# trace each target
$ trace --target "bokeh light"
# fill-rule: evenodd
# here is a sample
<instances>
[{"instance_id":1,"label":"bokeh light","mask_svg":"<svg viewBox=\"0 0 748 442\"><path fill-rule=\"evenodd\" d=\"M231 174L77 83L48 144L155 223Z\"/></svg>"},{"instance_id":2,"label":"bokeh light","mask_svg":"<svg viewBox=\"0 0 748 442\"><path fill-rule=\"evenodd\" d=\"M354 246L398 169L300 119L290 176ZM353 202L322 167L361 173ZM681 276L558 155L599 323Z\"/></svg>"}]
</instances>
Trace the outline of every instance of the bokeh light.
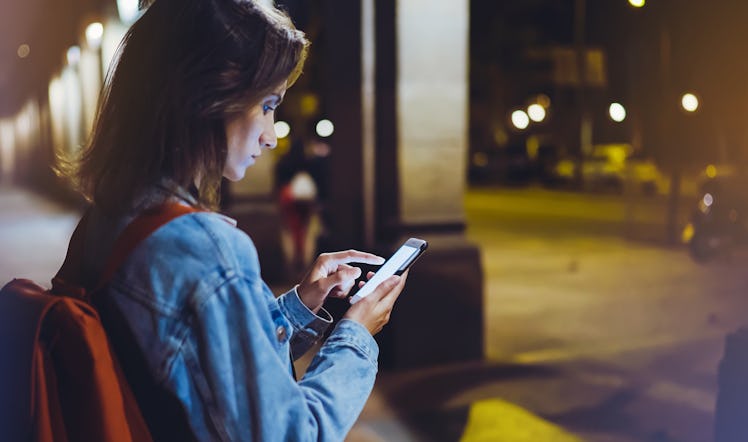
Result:
<instances>
[{"instance_id":1,"label":"bokeh light","mask_svg":"<svg viewBox=\"0 0 748 442\"><path fill-rule=\"evenodd\" d=\"M715 165L709 164L705 169L705 175L709 178L715 178L717 174L717 170Z\"/></svg>"},{"instance_id":2,"label":"bokeh light","mask_svg":"<svg viewBox=\"0 0 748 442\"><path fill-rule=\"evenodd\" d=\"M290 127L290 126L287 122L283 121L277 121L274 125L275 132L277 137L280 139L286 138L290 133L291 128Z\"/></svg>"},{"instance_id":3,"label":"bokeh light","mask_svg":"<svg viewBox=\"0 0 748 442\"><path fill-rule=\"evenodd\" d=\"M528 115L522 110L517 110L511 113L511 121L515 128L522 130L526 129L528 127L530 120Z\"/></svg>"},{"instance_id":4,"label":"bokeh light","mask_svg":"<svg viewBox=\"0 0 748 442\"><path fill-rule=\"evenodd\" d=\"M697 97L692 93L687 93L682 96L681 102L683 109L689 112L694 112L698 109L699 105L699 101Z\"/></svg>"},{"instance_id":5,"label":"bokeh light","mask_svg":"<svg viewBox=\"0 0 748 442\"><path fill-rule=\"evenodd\" d=\"M551 101L549 96L545 94L538 94L536 98L536 103L542 106L543 106L543 108L547 109L551 106Z\"/></svg>"},{"instance_id":6,"label":"bokeh light","mask_svg":"<svg viewBox=\"0 0 748 442\"><path fill-rule=\"evenodd\" d=\"M72 46L67 50L66 57L67 61L69 65L74 66L78 64L80 60L81 56L81 50L79 46Z\"/></svg>"},{"instance_id":7,"label":"bokeh light","mask_svg":"<svg viewBox=\"0 0 748 442\"><path fill-rule=\"evenodd\" d=\"M326 119L321 119L316 125L316 130L317 134L321 137L328 137L332 135L334 131L334 125L330 120Z\"/></svg>"},{"instance_id":8,"label":"bokeh light","mask_svg":"<svg viewBox=\"0 0 748 442\"><path fill-rule=\"evenodd\" d=\"M17 54L19 58L25 58L29 56L30 52L30 46L27 44L22 44L18 47L17 52Z\"/></svg>"},{"instance_id":9,"label":"bokeh light","mask_svg":"<svg viewBox=\"0 0 748 442\"><path fill-rule=\"evenodd\" d=\"M609 115L612 120L619 123L625 120L626 116L626 110L624 106L619 103L615 102L610 104L609 109Z\"/></svg>"},{"instance_id":10,"label":"bokeh light","mask_svg":"<svg viewBox=\"0 0 748 442\"><path fill-rule=\"evenodd\" d=\"M99 22L95 22L90 24L86 27L85 33L86 41L89 47L96 49L98 49L101 45L102 40L104 32L104 26Z\"/></svg>"},{"instance_id":11,"label":"bokeh light","mask_svg":"<svg viewBox=\"0 0 748 442\"><path fill-rule=\"evenodd\" d=\"M131 24L139 17L140 13L138 6L138 0L117 0L117 7L119 16L122 22L126 24Z\"/></svg>"},{"instance_id":12,"label":"bokeh light","mask_svg":"<svg viewBox=\"0 0 748 442\"><path fill-rule=\"evenodd\" d=\"M546 111L542 105L536 103L529 106L527 112L530 119L535 122L540 122L544 120L546 116Z\"/></svg>"}]
</instances>

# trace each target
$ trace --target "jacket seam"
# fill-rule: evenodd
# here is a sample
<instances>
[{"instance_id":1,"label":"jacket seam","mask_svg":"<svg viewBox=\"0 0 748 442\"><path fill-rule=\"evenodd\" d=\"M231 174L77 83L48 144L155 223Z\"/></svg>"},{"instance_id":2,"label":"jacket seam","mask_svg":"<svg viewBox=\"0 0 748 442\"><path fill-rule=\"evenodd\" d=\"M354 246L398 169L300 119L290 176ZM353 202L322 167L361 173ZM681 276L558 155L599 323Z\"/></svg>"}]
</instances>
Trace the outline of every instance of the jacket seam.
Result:
<instances>
[{"instance_id":1,"label":"jacket seam","mask_svg":"<svg viewBox=\"0 0 748 442\"><path fill-rule=\"evenodd\" d=\"M239 279L243 279L239 273L235 271L227 269L226 276L205 296L200 299L200 302L195 304L195 312L188 317L187 321L194 322L193 316L198 314L210 300L219 295L219 290L223 287L232 282ZM226 427L220 418L220 413L215 404L215 400L210 397L203 397L204 403L211 422L217 433L221 434L221 439L227 441L231 440ZM178 341L177 348L168 364L168 368L165 372L165 376L161 381L162 385L165 385L173 371L177 360L177 356L184 355L188 340L191 333L191 327L185 326L183 335ZM207 384L204 374L204 370L200 369L193 376L200 376L200 379L195 379L195 383L202 382ZM202 395L202 389L198 388Z\"/></svg>"},{"instance_id":2,"label":"jacket seam","mask_svg":"<svg viewBox=\"0 0 748 442\"><path fill-rule=\"evenodd\" d=\"M355 350L361 354L370 364L376 368L378 368L378 366L375 359L371 357L371 351L367 346L363 346L357 343L357 341L352 339L341 337L335 337L328 339L327 343L334 344L341 344L342 346L349 347Z\"/></svg>"}]
</instances>

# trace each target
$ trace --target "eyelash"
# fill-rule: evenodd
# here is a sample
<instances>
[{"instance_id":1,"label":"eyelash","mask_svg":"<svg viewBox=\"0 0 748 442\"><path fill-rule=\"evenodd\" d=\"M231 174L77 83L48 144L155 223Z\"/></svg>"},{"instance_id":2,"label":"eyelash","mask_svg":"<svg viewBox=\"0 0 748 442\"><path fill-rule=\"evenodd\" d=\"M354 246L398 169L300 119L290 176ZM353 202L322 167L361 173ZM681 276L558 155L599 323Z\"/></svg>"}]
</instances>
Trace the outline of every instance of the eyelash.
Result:
<instances>
[{"instance_id":1,"label":"eyelash","mask_svg":"<svg viewBox=\"0 0 748 442\"><path fill-rule=\"evenodd\" d=\"M267 104L263 104L262 111L263 109L263 114L267 114L268 112L275 111L276 108L271 106Z\"/></svg>"}]
</instances>

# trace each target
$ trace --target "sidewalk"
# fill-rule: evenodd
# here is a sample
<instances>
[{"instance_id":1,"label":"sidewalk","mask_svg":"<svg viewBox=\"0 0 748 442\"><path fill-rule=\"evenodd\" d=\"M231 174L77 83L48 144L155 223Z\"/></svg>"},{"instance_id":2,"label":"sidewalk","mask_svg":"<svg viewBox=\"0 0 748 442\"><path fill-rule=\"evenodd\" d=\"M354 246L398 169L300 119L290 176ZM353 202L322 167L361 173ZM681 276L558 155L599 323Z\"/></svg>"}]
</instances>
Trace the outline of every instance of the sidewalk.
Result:
<instances>
[{"instance_id":1,"label":"sidewalk","mask_svg":"<svg viewBox=\"0 0 748 442\"><path fill-rule=\"evenodd\" d=\"M348 442L432 441L493 442L581 442L582 439L517 405L487 392L501 382L506 386L520 378L535 379L547 375L531 368L494 365L479 363L469 363L453 366L419 370L403 373L381 373L360 418L347 438Z\"/></svg>"},{"instance_id":2,"label":"sidewalk","mask_svg":"<svg viewBox=\"0 0 748 442\"><path fill-rule=\"evenodd\" d=\"M0 187L0 251L0 283L3 284L13 278L25 278L33 280L45 287L50 287L51 279L63 261L70 236L78 221L80 214L74 210L51 201L34 193L11 187Z\"/></svg>"},{"instance_id":3,"label":"sidewalk","mask_svg":"<svg viewBox=\"0 0 748 442\"><path fill-rule=\"evenodd\" d=\"M475 391L480 381L489 379L510 381L518 378L543 376L547 373L526 367L501 366L474 363L461 366L445 367L399 373L381 373L360 418L347 438L348 442L493 441L521 442L542 441L574 442L582 440L516 405L497 398L484 399L485 395ZM0 190L0 249L4 250L0 258L0 283L4 283L15 277L28 278L47 286L63 259L69 238L80 216L78 212L25 190L3 186ZM298 363L301 370L308 360Z\"/></svg>"}]
</instances>

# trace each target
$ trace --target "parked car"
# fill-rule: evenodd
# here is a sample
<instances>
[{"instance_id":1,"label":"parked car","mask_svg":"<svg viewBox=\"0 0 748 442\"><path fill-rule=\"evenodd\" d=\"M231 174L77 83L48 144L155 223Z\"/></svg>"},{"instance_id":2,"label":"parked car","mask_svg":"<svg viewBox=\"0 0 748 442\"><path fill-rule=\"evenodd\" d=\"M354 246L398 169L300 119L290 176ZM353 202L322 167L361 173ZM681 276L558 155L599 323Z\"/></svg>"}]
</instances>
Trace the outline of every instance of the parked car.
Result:
<instances>
[{"instance_id":1,"label":"parked car","mask_svg":"<svg viewBox=\"0 0 748 442\"><path fill-rule=\"evenodd\" d=\"M478 184L498 184L519 185L526 184L535 178L537 173L535 164L528 156L523 145L511 145L503 148L475 152L471 154L468 172L468 177L471 183Z\"/></svg>"},{"instance_id":2,"label":"parked car","mask_svg":"<svg viewBox=\"0 0 748 442\"><path fill-rule=\"evenodd\" d=\"M558 185L571 186L579 183L584 190L621 193L629 186L628 188L648 194L655 194L658 190L658 184L662 175L653 160L641 155L629 155L630 149L625 143L621 145L603 145L595 146L592 155L581 159L569 158L564 158L558 161L553 170L553 177L552 182ZM581 182L577 183L577 168L581 166L580 178Z\"/></svg>"},{"instance_id":3,"label":"parked car","mask_svg":"<svg viewBox=\"0 0 748 442\"><path fill-rule=\"evenodd\" d=\"M700 186L699 196L689 222L683 230L682 239L688 246L690 255L696 262L703 263L711 261L716 257L728 253L735 247L748 245L748 195L745 191L748 187L748 176L740 173L732 173L718 176L707 172L707 177Z\"/></svg>"},{"instance_id":4,"label":"parked car","mask_svg":"<svg viewBox=\"0 0 748 442\"><path fill-rule=\"evenodd\" d=\"M629 182L638 190L648 195L653 195L659 192L659 184L663 179L663 175L653 160L645 156L639 155L631 155L626 160L626 176Z\"/></svg>"}]
</instances>

